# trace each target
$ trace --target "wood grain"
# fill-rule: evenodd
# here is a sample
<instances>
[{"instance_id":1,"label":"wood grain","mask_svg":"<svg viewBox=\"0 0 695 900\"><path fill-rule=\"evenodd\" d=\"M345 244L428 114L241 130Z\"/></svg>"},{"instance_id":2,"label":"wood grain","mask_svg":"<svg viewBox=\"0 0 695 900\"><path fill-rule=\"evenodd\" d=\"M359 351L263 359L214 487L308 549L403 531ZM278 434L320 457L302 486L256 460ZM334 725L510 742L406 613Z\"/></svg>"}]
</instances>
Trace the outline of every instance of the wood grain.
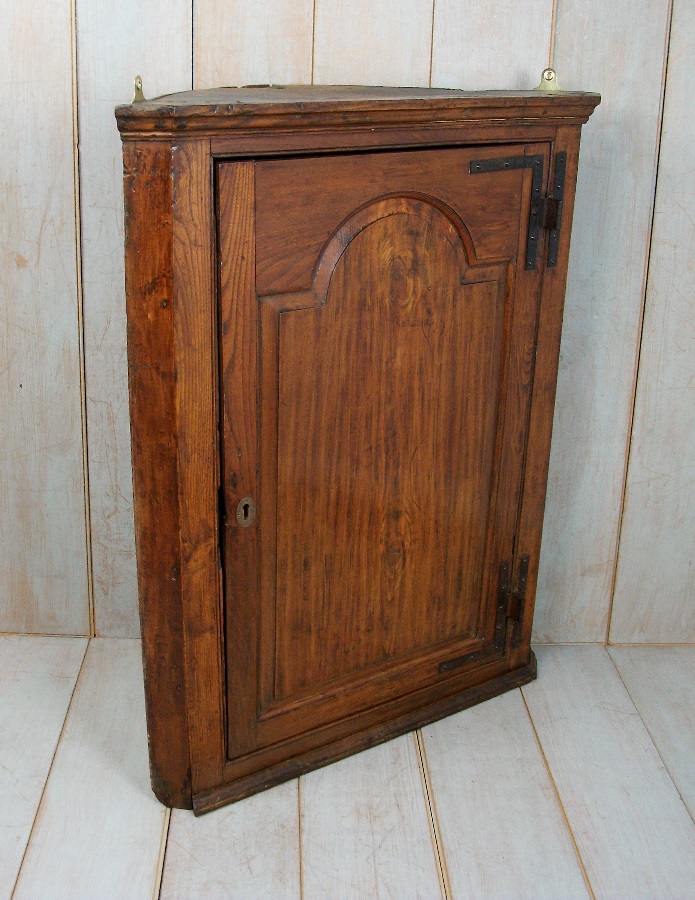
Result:
<instances>
[{"instance_id":1,"label":"wood grain","mask_svg":"<svg viewBox=\"0 0 695 900\"><path fill-rule=\"evenodd\" d=\"M518 242L518 227L523 177L519 170L484 176L485 190L471 190L470 179L465 176L476 151L449 148L433 151L387 152L277 160L260 160L256 165L256 215L258 234L256 273L258 293L262 295L309 289L321 250L354 210L381 195L399 193L406 195L416 190L446 205L464 222L477 258L509 259L514 256ZM500 154L517 155L523 153L523 147L511 145L493 152Z\"/></svg>"},{"instance_id":2,"label":"wood grain","mask_svg":"<svg viewBox=\"0 0 695 900\"><path fill-rule=\"evenodd\" d=\"M160 897L164 900L186 900L193 897L236 897L240 900L264 900L271 897L280 900L300 900L300 867L298 789L296 780L199 819L186 811L173 810L167 843L165 866Z\"/></svg>"},{"instance_id":3,"label":"wood grain","mask_svg":"<svg viewBox=\"0 0 695 900\"><path fill-rule=\"evenodd\" d=\"M564 88L601 90L603 102L583 132L566 303L534 635L537 641L601 641L605 639L614 567L639 334L655 172L668 0L621 1L602 8L576 0L559 0L557 11L554 63ZM591 33L591 40L577 39Z\"/></svg>"},{"instance_id":4,"label":"wood grain","mask_svg":"<svg viewBox=\"0 0 695 900\"><path fill-rule=\"evenodd\" d=\"M429 84L430 53L432 26L432 0L354 0L349 5L337 0L316 0L314 42L313 82L317 84L357 84L425 86Z\"/></svg>"},{"instance_id":5,"label":"wood grain","mask_svg":"<svg viewBox=\"0 0 695 900\"><path fill-rule=\"evenodd\" d=\"M194 62L194 87L200 89L225 85L266 84L295 84L310 83L312 79L313 0L275 0L271 3L261 0L197 0L193 6Z\"/></svg>"},{"instance_id":6,"label":"wood grain","mask_svg":"<svg viewBox=\"0 0 695 900\"><path fill-rule=\"evenodd\" d=\"M253 748L256 736L258 663L254 649L258 644L259 561L260 557L258 520L246 528L239 527L236 516L239 504L249 496L263 512L258 489L259 456L257 411L258 349L258 303L255 291L255 165L250 162L222 163L217 168L217 190L219 265L220 440L222 449L220 474L224 505L220 526L224 576L227 704L234 709L234 716L228 716L227 752L231 759Z\"/></svg>"},{"instance_id":7,"label":"wood grain","mask_svg":"<svg viewBox=\"0 0 695 900\"><path fill-rule=\"evenodd\" d=\"M695 708L695 647L610 647L609 652L634 703L691 815L695 819Z\"/></svg>"},{"instance_id":8,"label":"wood grain","mask_svg":"<svg viewBox=\"0 0 695 900\"><path fill-rule=\"evenodd\" d=\"M687 897L691 892L695 877L695 827L606 651L600 647L537 647L541 679L522 690L595 895L605 897Z\"/></svg>"},{"instance_id":9,"label":"wood grain","mask_svg":"<svg viewBox=\"0 0 695 900\"><path fill-rule=\"evenodd\" d=\"M357 898L369 897L394 898L438 897L439 889L435 852L430 838L427 810L413 735L407 735L303 777L300 782L302 897L319 899L328 897Z\"/></svg>"},{"instance_id":10,"label":"wood grain","mask_svg":"<svg viewBox=\"0 0 695 900\"><path fill-rule=\"evenodd\" d=\"M134 74L142 74L146 96L191 87L191 5L183 0L125 0L113 8L83 0L76 0L79 116L82 275L90 480L91 536L96 633L106 636L138 637L138 630L127 381L123 254L124 237L122 171L120 144L113 118L114 104L131 101ZM167 40L161 40L161 22L167 22Z\"/></svg>"},{"instance_id":11,"label":"wood grain","mask_svg":"<svg viewBox=\"0 0 695 900\"><path fill-rule=\"evenodd\" d=\"M168 534L180 554L180 573L182 598L187 718L193 791L211 787L219 780L225 752L223 731L225 690L223 680L222 638L223 596L219 546L219 422L217 324L213 170L209 142L204 140L179 142L172 149L172 218L173 222L172 297L174 312L174 354L176 374L177 484L180 515L178 534L169 522Z\"/></svg>"},{"instance_id":12,"label":"wood grain","mask_svg":"<svg viewBox=\"0 0 695 900\"><path fill-rule=\"evenodd\" d=\"M140 619L143 636L143 658L153 789L163 803L190 806L190 765L187 726L184 660L184 621L179 533L181 519L178 492L177 427L175 403L176 385L174 309L172 285L173 247L171 153L167 147L152 142L126 146L123 153L126 230L126 299L128 314L128 371L132 426L131 431Z\"/></svg>"},{"instance_id":13,"label":"wood grain","mask_svg":"<svg viewBox=\"0 0 695 900\"><path fill-rule=\"evenodd\" d=\"M2 167L2 214L0 218L0 292L3 313L0 328L0 406L3 424L0 430L0 527L0 631L87 634L90 628L88 591L81 407L80 340L77 290L70 4L43 3L30 14L27 8L5 0L0 7L4 46L0 61L0 90L4 112L0 140Z\"/></svg>"},{"instance_id":14,"label":"wood grain","mask_svg":"<svg viewBox=\"0 0 695 900\"><path fill-rule=\"evenodd\" d=\"M87 645L86 639L79 638L67 639L20 636L0 636L0 898L9 898L16 879L42 793Z\"/></svg>"},{"instance_id":15,"label":"wood grain","mask_svg":"<svg viewBox=\"0 0 695 900\"><path fill-rule=\"evenodd\" d=\"M91 641L14 893L14 898L87 898L115 896L136 897L152 896L155 885L165 811L152 794L149 784L144 704L140 668L140 646L138 641L95 639Z\"/></svg>"},{"instance_id":16,"label":"wood grain","mask_svg":"<svg viewBox=\"0 0 695 900\"><path fill-rule=\"evenodd\" d=\"M531 89L539 83L541 71L548 65L554 0L535 0L521 4L511 0L494 0L483 4L468 0L435 0L431 79L432 86L457 87L480 90L497 89Z\"/></svg>"},{"instance_id":17,"label":"wood grain","mask_svg":"<svg viewBox=\"0 0 695 900\"><path fill-rule=\"evenodd\" d=\"M695 232L695 173L688 161L695 129L691 116L683 116L683 110L692 108L695 99L694 82L695 10L689 3L674 2L647 294L624 513L610 635L612 642L695 642L695 420L695 331L693 319Z\"/></svg>"},{"instance_id":18,"label":"wood grain","mask_svg":"<svg viewBox=\"0 0 695 900\"><path fill-rule=\"evenodd\" d=\"M540 751L520 692L512 692L426 727L422 734L440 837L453 897L541 897L584 898L589 896L566 822Z\"/></svg>"},{"instance_id":19,"label":"wood grain","mask_svg":"<svg viewBox=\"0 0 695 900\"><path fill-rule=\"evenodd\" d=\"M504 264L487 276L468 271L459 235L446 235L432 205L410 200L399 214L385 215L353 237L333 273L324 306L282 313L278 325L277 517L275 695L279 699L317 691L325 682L429 650L434 644L476 638L483 613L486 540L495 470L494 457L499 409L496 401L503 390L507 273Z\"/></svg>"}]
</instances>

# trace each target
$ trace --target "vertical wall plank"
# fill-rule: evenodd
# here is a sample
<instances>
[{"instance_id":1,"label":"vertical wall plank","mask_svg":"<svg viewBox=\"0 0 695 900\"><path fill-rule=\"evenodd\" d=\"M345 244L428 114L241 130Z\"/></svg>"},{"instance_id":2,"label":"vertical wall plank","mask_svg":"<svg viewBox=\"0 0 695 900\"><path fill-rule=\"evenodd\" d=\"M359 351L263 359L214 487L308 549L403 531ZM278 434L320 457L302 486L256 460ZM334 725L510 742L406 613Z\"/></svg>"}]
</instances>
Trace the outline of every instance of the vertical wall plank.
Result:
<instances>
[{"instance_id":1,"label":"vertical wall plank","mask_svg":"<svg viewBox=\"0 0 695 900\"><path fill-rule=\"evenodd\" d=\"M339 0L316 0L314 47L314 82L320 84L357 84L423 86L429 85L433 0L353 0L349 3Z\"/></svg>"},{"instance_id":2,"label":"vertical wall plank","mask_svg":"<svg viewBox=\"0 0 695 900\"><path fill-rule=\"evenodd\" d=\"M0 325L0 567L0 631L88 634L89 629L82 433L74 187L71 22L70 4L41 0L29 10L26 5L0 0L3 46L0 56L0 86L3 114L0 142L2 214L0 218L0 299L3 313Z\"/></svg>"},{"instance_id":3,"label":"vertical wall plank","mask_svg":"<svg viewBox=\"0 0 695 900\"><path fill-rule=\"evenodd\" d=\"M535 625L535 640L604 641L613 577L641 314L653 198L664 55L668 21L668 0L622 0L602 5L584 0L558 0L554 62L562 87L600 91L604 99L583 131L568 281Z\"/></svg>"},{"instance_id":4,"label":"vertical wall plank","mask_svg":"<svg viewBox=\"0 0 695 900\"><path fill-rule=\"evenodd\" d=\"M674 0L672 26L648 286L625 507L610 639L616 642L695 642L695 313L692 300L695 293L695 168L692 163L695 122L691 113L695 105L695 7L684 0Z\"/></svg>"},{"instance_id":5,"label":"vertical wall plank","mask_svg":"<svg viewBox=\"0 0 695 900\"><path fill-rule=\"evenodd\" d=\"M124 280L122 156L113 112L115 104L131 101L133 77L141 73L147 97L191 88L191 0L125 0L114 7L85 0L77 0L81 215L85 342L93 568L97 634L115 636L138 636L138 625L132 505L127 380Z\"/></svg>"},{"instance_id":6,"label":"vertical wall plank","mask_svg":"<svg viewBox=\"0 0 695 900\"><path fill-rule=\"evenodd\" d=\"M195 87L201 89L212 87L273 83L311 83L313 10L314 0L198 0L194 3L194 65Z\"/></svg>"},{"instance_id":7,"label":"vertical wall plank","mask_svg":"<svg viewBox=\"0 0 695 900\"><path fill-rule=\"evenodd\" d=\"M432 64L432 86L480 90L489 89L530 89L539 83L542 70L548 65L552 22L553 0L531 0L522 4L514 0L495 0L482 3L471 0L435 0Z\"/></svg>"}]
</instances>

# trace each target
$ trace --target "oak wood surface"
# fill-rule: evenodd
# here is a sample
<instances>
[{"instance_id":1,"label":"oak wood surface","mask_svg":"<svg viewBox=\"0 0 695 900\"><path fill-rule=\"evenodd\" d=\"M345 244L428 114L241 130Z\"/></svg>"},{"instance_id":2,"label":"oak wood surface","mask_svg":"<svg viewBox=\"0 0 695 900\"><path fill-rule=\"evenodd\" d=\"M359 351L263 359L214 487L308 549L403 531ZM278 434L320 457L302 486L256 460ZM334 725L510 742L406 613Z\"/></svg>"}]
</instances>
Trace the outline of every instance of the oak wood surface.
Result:
<instances>
[{"instance_id":1,"label":"oak wood surface","mask_svg":"<svg viewBox=\"0 0 695 900\"><path fill-rule=\"evenodd\" d=\"M202 812L377 743L534 678L536 668L529 648L534 582L517 599L521 553L538 554L557 343L537 346L541 308L549 335L559 334L576 154L576 130L599 99L593 95L569 95L559 103L537 96L395 92L395 100L379 89L289 89L284 106L261 90L193 93L140 106L136 130L124 134L127 161L141 159L140 176L126 181L129 198L129 308L133 314L134 444L142 437L140 500L147 503L148 478L160 500L140 517L146 545L143 557L144 636L149 714L159 748L155 777L165 767L160 794ZM487 146L379 153L215 162L211 136L261 133L281 147L289 114L295 131L320 128L328 148L346 147L344 127L387 126L395 143L444 119L454 128L479 126L478 141L498 140ZM551 180L553 135L570 154L567 184L568 215L557 275L545 278L546 233L529 230L534 205ZM535 138L520 145L500 142L506 117L512 132ZM236 512L255 503L257 521L243 529ZM164 600L158 547L172 563ZM480 158L502 161L488 173L470 168ZM527 242L538 239L536 266L527 267ZM507 559L511 583L500 590L500 565ZM119 110L120 125L128 127L134 112ZM535 367L543 376L534 395ZM523 494L526 465L533 474ZM150 382L154 416L147 413Z\"/></svg>"},{"instance_id":2,"label":"oak wood surface","mask_svg":"<svg viewBox=\"0 0 695 900\"><path fill-rule=\"evenodd\" d=\"M259 503L258 478L259 461L257 407L256 401L258 370L257 350L258 336L254 267L255 259L255 182L253 161L219 166L217 175L219 214L219 268L220 442L228 452L221 454L221 487L224 499L221 545L224 554L223 569L225 605L227 672L227 703L234 711L228 722L227 753L232 758L254 748L257 705L258 660L255 651L258 641L259 562L260 558L258 520L246 528L240 528L235 517L240 503L249 496Z\"/></svg>"},{"instance_id":3,"label":"oak wood surface","mask_svg":"<svg viewBox=\"0 0 695 900\"><path fill-rule=\"evenodd\" d=\"M381 195L416 192L436 199L450 208L465 224L476 259L511 259L517 249L520 195L523 179L522 170L516 170L475 177L484 179L484 191L471 191L468 169L471 160L481 153L458 148L445 149L301 157L297 159L261 160L256 165L256 219L258 234L256 265L257 292L261 295L308 289L321 251L338 228L354 210ZM507 145L484 151L486 156L523 155L523 146Z\"/></svg>"},{"instance_id":4,"label":"oak wood surface","mask_svg":"<svg viewBox=\"0 0 695 900\"><path fill-rule=\"evenodd\" d=\"M168 95L148 101L115 108L118 125L123 136L154 132L166 140L167 133L198 132L208 134L247 129L254 131L315 126L345 129L361 124L378 125L412 125L437 122L467 122L498 124L502 121L521 123L557 123L561 121L585 122L600 99L599 95L582 92L566 92L549 96L534 92L494 91L482 92L442 89L312 86L213 89Z\"/></svg>"},{"instance_id":5,"label":"oak wood surface","mask_svg":"<svg viewBox=\"0 0 695 900\"><path fill-rule=\"evenodd\" d=\"M161 801L171 805L190 804L190 767L185 700L184 617L181 581L181 563L176 536L180 527L176 446L178 431L175 404L176 374L172 290L173 237L172 230L172 188L170 154L162 146L141 144L124 149L124 180L126 232L126 282L132 455L140 613L143 640L143 664L148 700L147 708L152 784Z\"/></svg>"}]
</instances>

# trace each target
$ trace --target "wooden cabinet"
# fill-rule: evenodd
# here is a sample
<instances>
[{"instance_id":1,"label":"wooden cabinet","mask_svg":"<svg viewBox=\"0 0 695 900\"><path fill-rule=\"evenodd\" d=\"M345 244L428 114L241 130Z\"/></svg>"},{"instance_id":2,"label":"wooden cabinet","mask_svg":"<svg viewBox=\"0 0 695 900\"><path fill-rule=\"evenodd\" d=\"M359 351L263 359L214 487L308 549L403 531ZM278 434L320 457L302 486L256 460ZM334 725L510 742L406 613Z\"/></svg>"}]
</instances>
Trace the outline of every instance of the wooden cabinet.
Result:
<instances>
[{"instance_id":1,"label":"wooden cabinet","mask_svg":"<svg viewBox=\"0 0 695 900\"><path fill-rule=\"evenodd\" d=\"M529 681L536 675L530 641L580 130L599 98L589 94L478 94L441 90L302 87L190 92L117 109L124 150L130 390L139 582L153 786L164 803L206 811Z\"/></svg>"}]
</instances>

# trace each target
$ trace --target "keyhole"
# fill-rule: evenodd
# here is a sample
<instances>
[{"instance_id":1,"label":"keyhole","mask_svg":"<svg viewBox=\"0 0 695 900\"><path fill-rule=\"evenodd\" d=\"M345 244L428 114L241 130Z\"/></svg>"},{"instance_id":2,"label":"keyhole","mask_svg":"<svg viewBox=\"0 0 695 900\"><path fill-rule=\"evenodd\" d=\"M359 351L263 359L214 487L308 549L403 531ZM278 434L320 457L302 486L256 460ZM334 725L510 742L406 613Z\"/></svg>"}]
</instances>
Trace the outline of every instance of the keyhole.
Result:
<instances>
[{"instance_id":1,"label":"keyhole","mask_svg":"<svg viewBox=\"0 0 695 900\"><path fill-rule=\"evenodd\" d=\"M239 502L236 513L237 522L240 526L245 528L250 526L254 521L256 513L256 506L254 500L249 497L245 497Z\"/></svg>"}]
</instances>

